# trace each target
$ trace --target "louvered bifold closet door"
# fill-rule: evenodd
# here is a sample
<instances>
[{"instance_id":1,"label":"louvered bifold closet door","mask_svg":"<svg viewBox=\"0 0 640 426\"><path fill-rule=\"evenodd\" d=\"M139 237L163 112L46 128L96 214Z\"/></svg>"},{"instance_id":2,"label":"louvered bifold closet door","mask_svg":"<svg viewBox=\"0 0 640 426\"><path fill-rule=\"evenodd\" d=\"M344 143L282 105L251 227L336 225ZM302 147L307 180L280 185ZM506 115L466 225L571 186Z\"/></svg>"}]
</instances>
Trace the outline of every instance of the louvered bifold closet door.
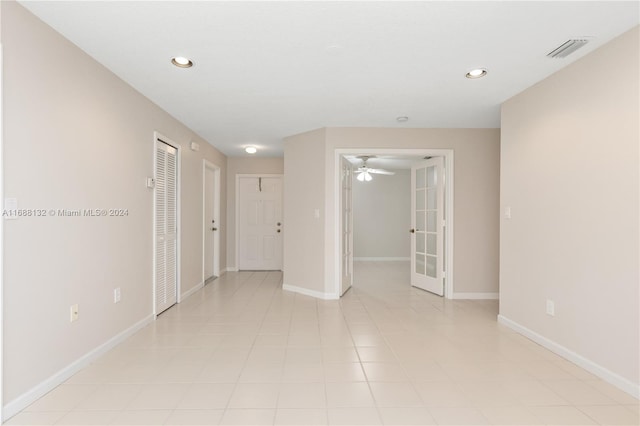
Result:
<instances>
[{"instance_id":1,"label":"louvered bifold closet door","mask_svg":"<svg viewBox=\"0 0 640 426\"><path fill-rule=\"evenodd\" d=\"M177 150L169 145L158 141L156 152L155 216L155 269L154 273L155 285L155 313L159 314L176 303L177 299Z\"/></svg>"}]
</instances>

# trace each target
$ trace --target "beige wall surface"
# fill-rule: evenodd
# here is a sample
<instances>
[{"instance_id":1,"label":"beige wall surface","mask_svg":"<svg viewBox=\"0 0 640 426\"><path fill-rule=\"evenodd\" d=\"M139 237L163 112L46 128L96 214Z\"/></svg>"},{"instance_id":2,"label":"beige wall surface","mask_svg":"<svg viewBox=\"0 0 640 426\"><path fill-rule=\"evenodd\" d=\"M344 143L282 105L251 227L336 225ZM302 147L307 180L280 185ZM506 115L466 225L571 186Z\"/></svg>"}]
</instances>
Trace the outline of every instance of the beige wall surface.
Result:
<instances>
[{"instance_id":1,"label":"beige wall surface","mask_svg":"<svg viewBox=\"0 0 640 426\"><path fill-rule=\"evenodd\" d=\"M325 293L324 272L324 219L325 207L324 184L324 153L325 128L286 138L284 142L284 263L283 285L307 290L320 297ZM315 218L315 210L319 210L319 218Z\"/></svg>"},{"instance_id":2,"label":"beige wall surface","mask_svg":"<svg viewBox=\"0 0 640 426\"><path fill-rule=\"evenodd\" d=\"M355 258L410 258L410 235L409 231L411 223L411 170L394 170L395 175L374 175L370 182L353 180L353 249Z\"/></svg>"},{"instance_id":3,"label":"beige wall surface","mask_svg":"<svg viewBox=\"0 0 640 426\"><path fill-rule=\"evenodd\" d=\"M235 234L236 220L236 174L284 174L284 157L229 157L227 160L227 220L226 224L227 238L227 268L233 270L237 269L236 252L236 238Z\"/></svg>"},{"instance_id":4,"label":"beige wall surface","mask_svg":"<svg viewBox=\"0 0 640 426\"><path fill-rule=\"evenodd\" d=\"M326 226L325 231L325 271L327 292L335 287L335 222L333 213L335 208L335 149L362 149L362 154L367 154L366 149L454 149L454 293L493 293L498 292L499 190L500 148L499 129L431 129L409 128L402 129L382 128L328 128L326 132L325 167Z\"/></svg>"},{"instance_id":5,"label":"beige wall surface","mask_svg":"<svg viewBox=\"0 0 640 426\"><path fill-rule=\"evenodd\" d=\"M181 145L181 281L183 293L202 281L202 162L205 158L221 167L223 193L221 199L225 200L226 157L14 2L2 2L2 40L4 52L4 134L5 196L16 198L20 209L128 209L128 217L31 217L5 221L4 258L4 362L4 404L9 403L102 344L152 314L153 210L153 191L145 187L145 178L153 175L154 145L153 132L157 131ZM69 323L69 309L72 304L79 304L79 321ZM201 150L195 153L187 148L191 139L200 142ZM114 287L121 287L122 301L113 304ZM227 245L223 233L220 246ZM223 254L221 265L227 264Z\"/></svg>"},{"instance_id":6,"label":"beige wall surface","mask_svg":"<svg viewBox=\"0 0 640 426\"><path fill-rule=\"evenodd\" d=\"M501 208L511 207L512 220L501 219L500 298L500 315L608 370L637 388L639 381L639 254L639 79L639 29L632 30L506 102L502 110ZM545 315L546 299L555 301L555 316Z\"/></svg>"}]
</instances>

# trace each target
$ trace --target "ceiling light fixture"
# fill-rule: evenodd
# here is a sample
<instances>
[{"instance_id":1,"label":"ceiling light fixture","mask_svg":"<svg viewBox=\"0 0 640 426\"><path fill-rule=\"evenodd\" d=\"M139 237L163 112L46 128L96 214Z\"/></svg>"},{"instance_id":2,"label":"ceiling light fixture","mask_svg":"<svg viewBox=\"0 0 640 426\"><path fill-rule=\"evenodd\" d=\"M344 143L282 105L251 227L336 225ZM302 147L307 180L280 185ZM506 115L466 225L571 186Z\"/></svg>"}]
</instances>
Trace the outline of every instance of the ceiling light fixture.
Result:
<instances>
[{"instance_id":1,"label":"ceiling light fixture","mask_svg":"<svg viewBox=\"0 0 640 426\"><path fill-rule=\"evenodd\" d=\"M397 122L406 122L410 119L406 116L400 116L396 118Z\"/></svg>"},{"instance_id":2,"label":"ceiling light fixture","mask_svg":"<svg viewBox=\"0 0 640 426\"><path fill-rule=\"evenodd\" d=\"M174 66L182 68L189 68L193 66L193 62L189 59L185 57L178 56L171 59L171 62Z\"/></svg>"},{"instance_id":3,"label":"ceiling light fixture","mask_svg":"<svg viewBox=\"0 0 640 426\"><path fill-rule=\"evenodd\" d=\"M257 148L253 146L248 146L245 148L245 152L249 154L255 154L257 152Z\"/></svg>"},{"instance_id":4,"label":"ceiling light fixture","mask_svg":"<svg viewBox=\"0 0 640 426\"><path fill-rule=\"evenodd\" d=\"M368 171L366 171L359 174L358 175L356 179L361 182L366 181L368 182L372 180L372 176L370 175Z\"/></svg>"},{"instance_id":5,"label":"ceiling light fixture","mask_svg":"<svg viewBox=\"0 0 640 426\"><path fill-rule=\"evenodd\" d=\"M476 68L478 69L473 69L466 73L466 78L473 79L475 79L483 77L487 74L487 70L483 68Z\"/></svg>"}]
</instances>

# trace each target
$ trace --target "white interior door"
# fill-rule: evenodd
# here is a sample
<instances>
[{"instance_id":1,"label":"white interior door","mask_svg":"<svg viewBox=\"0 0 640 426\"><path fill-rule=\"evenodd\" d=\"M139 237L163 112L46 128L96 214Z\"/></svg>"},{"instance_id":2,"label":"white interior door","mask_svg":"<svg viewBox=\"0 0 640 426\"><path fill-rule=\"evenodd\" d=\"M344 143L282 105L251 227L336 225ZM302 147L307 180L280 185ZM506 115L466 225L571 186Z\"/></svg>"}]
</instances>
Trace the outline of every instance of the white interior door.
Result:
<instances>
[{"instance_id":1,"label":"white interior door","mask_svg":"<svg viewBox=\"0 0 640 426\"><path fill-rule=\"evenodd\" d=\"M238 220L239 270L282 270L282 179L278 177L240 177L238 183L239 199Z\"/></svg>"},{"instance_id":2,"label":"white interior door","mask_svg":"<svg viewBox=\"0 0 640 426\"><path fill-rule=\"evenodd\" d=\"M340 201L341 251L342 255L341 260L341 270L340 295L344 294L352 285L353 281L353 228L352 195L353 173L353 166L346 158L341 157L341 188Z\"/></svg>"},{"instance_id":3,"label":"white interior door","mask_svg":"<svg viewBox=\"0 0 640 426\"><path fill-rule=\"evenodd\" d=\"M411 285L426 290L441 296L444 294L443 268L444 238L444 161L442 157L437 157L419 162L412 167L412 184L411 255Z\"/></svg>"},{"instance_id":4,"label":"white interior door","mask_svg":"<svg viewBox=\"0 0 640 426\"><path fill-rule=\"evenodd\" d=\"M216 266L216 259L218 255L216 251L216 239L219 225L216 213L216 191L217 187L216 176L216 170L206 165L204 168L204 245L204 279L205 281L216 276L218 273Z\"/></svg>"},{"instance_id":5,"label":"white interior door","mask_svg":"<svg viewBox=\"0 0 640 426\"><path fill-rule=\"evenodd\" d=\"M155 314L159 314L176 303L177 299L177 189L177 149L161 141L157 140L156 144L155 185L155 263L154 273L155 291Z\"/></svg>"}]
</instances>

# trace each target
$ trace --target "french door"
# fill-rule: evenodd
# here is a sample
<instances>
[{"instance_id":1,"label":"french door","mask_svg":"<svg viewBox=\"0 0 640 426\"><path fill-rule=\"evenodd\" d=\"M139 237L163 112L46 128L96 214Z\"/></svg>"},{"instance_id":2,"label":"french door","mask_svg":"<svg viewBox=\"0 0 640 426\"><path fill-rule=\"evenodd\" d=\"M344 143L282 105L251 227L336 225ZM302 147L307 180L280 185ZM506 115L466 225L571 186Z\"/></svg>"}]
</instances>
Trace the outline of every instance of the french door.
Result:
<instances>
[{"instance_id":1,"label":"french door","mask_svg":"<svg viewBox=\"0 0 640 426\"><path fill-rule=\"evenodd\" d=\"M238 195L239 199L238 220L238 238L239 270L282 270L282 233L284 229L282 222L282 176L268 176L266 177L239 177L238 182Z\"/></svg>"},{"instance_id":2,"label":"french door","mask_svg":"<svg viewBox=\"0 0 640 426\"><path fill-rule=\"evenodd\" d=\"M341 264L340 297L352 286L353 280L353 225L352 202L353 166L346 158L341 157L341 177L340 200L340 218L341 222L340 226L341 244Z\"/></svg>"},{"instance_id":3,"label":"french door","mask_svg":"<svg viewBox=\"0 0 640 426\"><path fill-rule=\"evenodd\" d=\"M442 296L444 292L443 268L444 262L444 161L443 157L435 157L428 160L421 161L412 167L411 182L411 202L412 206L411 223L411 285Z\"/></svg>"},{"instance_id":4,"label":"french door","mask_svg":"<svg viewBox=\"0 0 640 426\"><path fill-rule=\"evenodd\" d=\"M155 255L154 276L155 298L155 314L159 314L173 305L177 302L177 253L178 249L177 238L177 187L178 172L177 168L177 149L157 138L156 144L155 179Z\"/></svg>"}]
</instances>

